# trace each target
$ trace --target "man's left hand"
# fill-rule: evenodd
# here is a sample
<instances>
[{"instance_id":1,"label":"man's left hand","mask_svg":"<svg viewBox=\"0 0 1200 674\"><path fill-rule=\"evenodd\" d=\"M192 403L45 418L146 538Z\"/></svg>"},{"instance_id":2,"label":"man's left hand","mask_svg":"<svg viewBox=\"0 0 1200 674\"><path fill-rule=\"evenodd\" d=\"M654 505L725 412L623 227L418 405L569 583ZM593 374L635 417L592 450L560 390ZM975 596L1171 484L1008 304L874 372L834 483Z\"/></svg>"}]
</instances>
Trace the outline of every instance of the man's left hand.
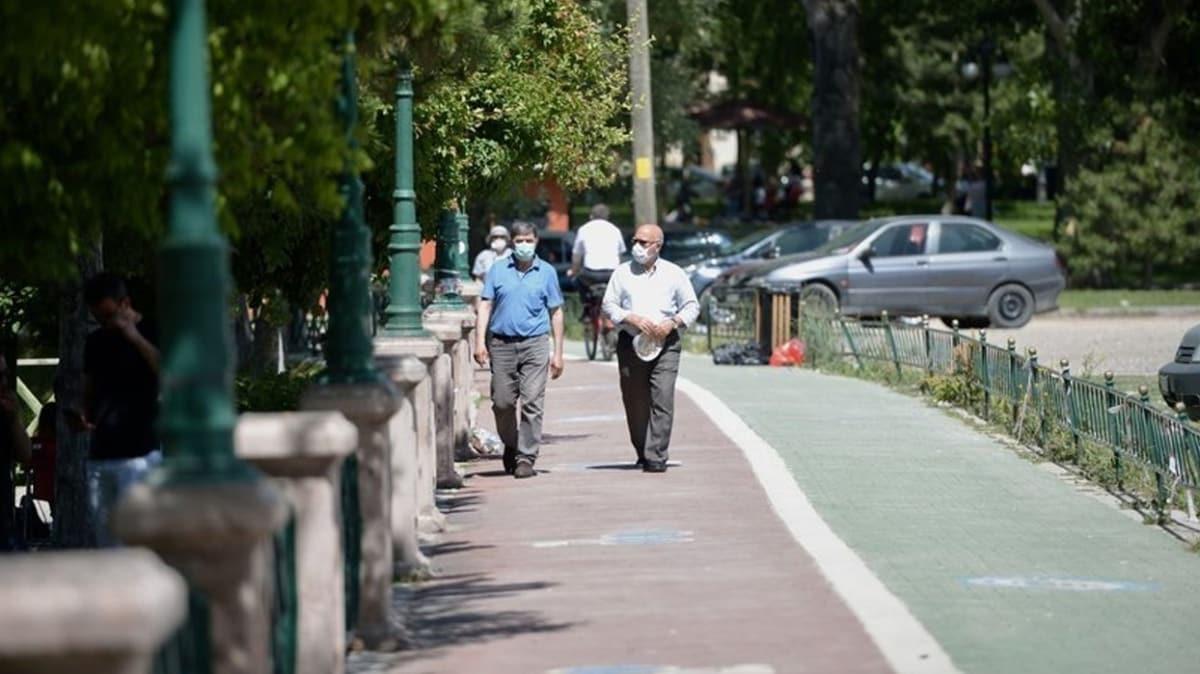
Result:
<instances>
[{"instance_id":1,"label":"man's left hand","mask_svg":"<svg viewBox=\"0 0 1200 674\"><path fill-rule=\"evenodd\" d=\"M668 319L661 322L656 325L657 338L660 340L665 340L676 328L676 323L672 319Z\"/></svg>"},{"instance_id":2,"label":"man's left hand","mask_svg":"<svg viewBox=\"0 0 1200 674\"><path fill-rule=\"evenodd\" d=\"M563 374L564 368L564 362L562 354L556 354L551 357L550 364L550 373L552 379L558 379Z\"/></svg>"}]
</instances>

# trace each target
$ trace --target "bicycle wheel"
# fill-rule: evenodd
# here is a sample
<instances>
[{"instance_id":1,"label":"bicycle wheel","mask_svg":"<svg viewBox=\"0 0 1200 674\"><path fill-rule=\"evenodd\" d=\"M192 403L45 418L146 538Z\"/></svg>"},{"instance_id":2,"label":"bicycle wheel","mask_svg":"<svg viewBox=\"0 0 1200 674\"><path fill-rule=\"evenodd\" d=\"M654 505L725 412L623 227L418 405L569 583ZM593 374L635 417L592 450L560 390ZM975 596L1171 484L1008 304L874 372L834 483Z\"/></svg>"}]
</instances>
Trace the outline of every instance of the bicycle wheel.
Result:
<instances>
[{"instance_id":1,"label":"bicycle wheel","mask_svg":"<svg viewBox=\"0 0 1200 674\"><path fill-rule=\"evenodd\" d=\"M611 361L616 353L617 331L614 329L605 332L602 338L601 347L602 357L604 361Z\"/></svg>"},{"instance_id":2,"label":"bicycle wheel","mask_svg":"<svg viewBox=\"0 0 1200 674\"><path fill-rule=\"evenodd\" d=\"M583 334L586 354L589 360L595 360L597 351L598 337L598 333L594 320L585 320L583 328Z\"/></svg>"}]
</instances>

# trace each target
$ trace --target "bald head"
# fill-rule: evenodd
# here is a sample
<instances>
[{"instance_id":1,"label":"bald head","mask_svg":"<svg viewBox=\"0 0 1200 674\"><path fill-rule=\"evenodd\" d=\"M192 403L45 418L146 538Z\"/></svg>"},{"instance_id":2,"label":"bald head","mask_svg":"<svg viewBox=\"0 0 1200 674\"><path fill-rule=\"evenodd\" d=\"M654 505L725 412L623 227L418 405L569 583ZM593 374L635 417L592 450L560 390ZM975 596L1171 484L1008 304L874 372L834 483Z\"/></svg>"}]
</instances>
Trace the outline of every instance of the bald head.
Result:
<instances>
[{"instance_id":1,"label":"bald head","mask_svg":"<svg viewBox=\"0 0 1200 674\"><path fill-rule=\"evenodd\" d=\"M649 241L656 241L661 243L663 239L663 230L657 224L643 224L638 227L635 232L635 239Z\"/></svg>"}]
</instances>

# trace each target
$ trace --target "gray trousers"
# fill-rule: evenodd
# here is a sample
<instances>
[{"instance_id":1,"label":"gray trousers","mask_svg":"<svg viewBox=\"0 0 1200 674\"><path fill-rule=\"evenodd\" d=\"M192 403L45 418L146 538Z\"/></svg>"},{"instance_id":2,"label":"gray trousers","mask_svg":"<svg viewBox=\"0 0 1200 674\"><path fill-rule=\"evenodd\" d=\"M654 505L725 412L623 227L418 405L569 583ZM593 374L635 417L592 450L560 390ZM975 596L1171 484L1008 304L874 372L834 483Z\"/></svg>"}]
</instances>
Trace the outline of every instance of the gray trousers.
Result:
<instances>
[{"instance_id":1,"label":"gray trousers","mask_svg":"<svg viewBox=\"0 0 1200 674\"><path fill-rule=\"evenodd\" d=\"M678 333L672 333L665 343L663 351L655 360L648 362L641 360L634 351L631 336L622 330L618 340L617 349L621 393L631 441L639 458L651 462L667 462L672 429L676 381L679 369L681 346Z\"/></svg>"},{"instance_id":2,"label":"gray trousers","mask_svg":"<svg viewBox=\"0 0 1200 674\"><path fill-rule=\"evenodd\" d=\"M532 461L536 460L541 442L545 392L548 377L549 357L549 340L547 334L522 340L507 341L491 336L487 340L492 373L491 388L492 406L498 433L508 453L516 452L517 458ZM520 418L518 423L518 400L520 404Z\"/></svg>"}]
</instances>

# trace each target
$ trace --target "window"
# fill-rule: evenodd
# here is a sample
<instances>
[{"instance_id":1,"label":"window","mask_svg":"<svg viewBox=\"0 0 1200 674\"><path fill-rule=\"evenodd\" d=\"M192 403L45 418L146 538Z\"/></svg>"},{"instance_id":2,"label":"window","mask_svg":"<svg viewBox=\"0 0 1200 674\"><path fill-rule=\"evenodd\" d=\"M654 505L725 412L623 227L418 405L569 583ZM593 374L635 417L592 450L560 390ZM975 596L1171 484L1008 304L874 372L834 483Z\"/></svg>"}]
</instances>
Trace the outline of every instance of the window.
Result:
<instances>
[{"instance_id":1,"label":"window","mask_svg":"<svg viewBox=\"0 0 1200 674\"><path fill-rule=\"evenodd\" d=\"M1001 247L1001 240L993 234L985 229L968 223L946 222L941 225L938 252L944 254L994 251Z\"/></svg>"},{"instance_id":2,"label":"window","mask_svg":"<svg viewBox=\"0 0 1200 674\"><path fill-rule=\"evenodd\" d=\"M780 254L785 255L808 251L824 243L828 230L815 227L801 227L788 230L780 235L774 244L779 248Z\"/></svg>"},{"instance_id":3,"label":"window","mask_svg":"<svg viewBox=\"0 0 1200 674\"><path fill-rule=\"evenodd\" d=\"M911 224L896 225L885 229L871 244L872 255L876 257L888 257L918 255L924 254L928 228L928 223L909 223Z\"/></svg>"}]
</instances>

